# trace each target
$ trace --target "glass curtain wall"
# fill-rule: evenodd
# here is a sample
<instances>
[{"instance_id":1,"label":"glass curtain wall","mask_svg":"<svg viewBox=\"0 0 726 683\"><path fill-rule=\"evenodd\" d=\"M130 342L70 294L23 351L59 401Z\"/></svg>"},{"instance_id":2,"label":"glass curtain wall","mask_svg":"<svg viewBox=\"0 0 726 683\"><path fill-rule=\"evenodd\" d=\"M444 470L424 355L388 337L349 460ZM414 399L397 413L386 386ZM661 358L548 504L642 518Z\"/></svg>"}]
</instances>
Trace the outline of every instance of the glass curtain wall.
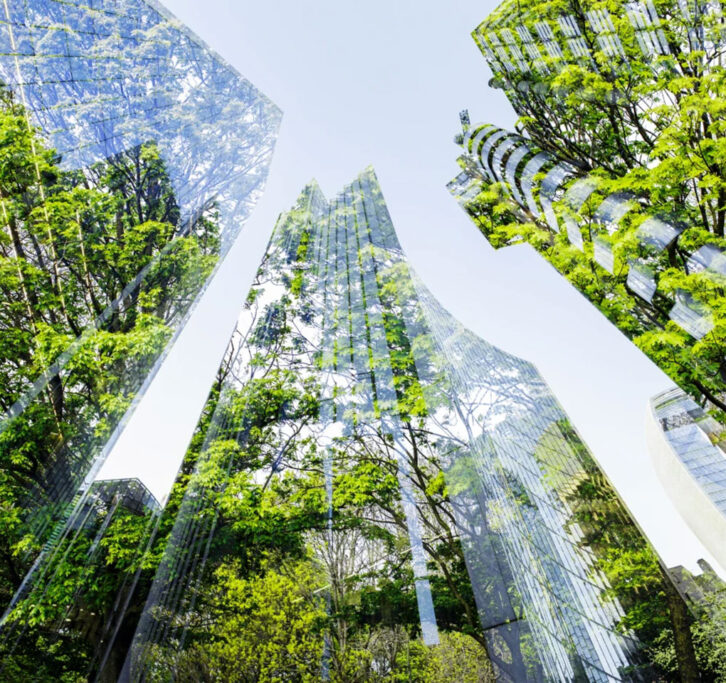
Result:
<instances>
[{"instance_id":1,"label":"glass curtain wall","mask_svg":"<svg viewBox=\"0 0 726 683\"><path fill-rule=\"evenodd\" d=\"M124 665L124 675L135 680L242 675L309 676L332 680L387 680L411 667L425 680L439 680L443 660L473 680L649 680L699 669L692 651L688 610L664 569L533 366L473 336L448 315L409 270L373 171L369 168L329 203L312 183L292 210L280 217L197 435L172 499L179 508Z\"/></svg>"},{"instance_id":2,"label":"glass curtain wall","mask_svg":"<svg viewBox=\"0 0 726 683\"><path fill-rule=\"evenodd\" d=\"M0 487L6 533L1 542L0 603L5 611L0 636L7 643L15 642L13 611L64 553L58 546L79 531L80 519L109 521L128 508L136 517L157 516L158 502L127 507L128 496L118 496L114 514L97 514L99 496L94 476L221 259L226 254L263 189L282 113L273 103L156 3L134 0L118 2L62 2L58 0L8 0L0 8L0 130L2 137L0 192L2 288L0 370ZM53 622L57 615L38 617L38 627Z\"/></svg>"},{"instance_id":3,"label":"glass curtain wall","mask_svg":"<svg viewBox=\"0 0 726 683\"><path fill-rule=\"evenodd\" d=\"M480 196L466 201L467 209L495 248L527 240L680 386L722 422L726 421L723 303L723 271L719 264L726 252L724 239L723 166L719 150L723 132L720 109L726 93L723 84L724 13L721 3L666 0L662 2L614 2L607 6L587 0L566 7L550 2L535 0L525 7L512 0L504 0L471 34L491 69L490 87L502 89L520 118L519 135L507 134L487 124L471 126L467 112L462 120L464 132L456 138L483 173ZM597 183L593 196L571 205L565 196L580 178ZM702 125L692 126L694 116Z\"/></svg>"}]
</instances>

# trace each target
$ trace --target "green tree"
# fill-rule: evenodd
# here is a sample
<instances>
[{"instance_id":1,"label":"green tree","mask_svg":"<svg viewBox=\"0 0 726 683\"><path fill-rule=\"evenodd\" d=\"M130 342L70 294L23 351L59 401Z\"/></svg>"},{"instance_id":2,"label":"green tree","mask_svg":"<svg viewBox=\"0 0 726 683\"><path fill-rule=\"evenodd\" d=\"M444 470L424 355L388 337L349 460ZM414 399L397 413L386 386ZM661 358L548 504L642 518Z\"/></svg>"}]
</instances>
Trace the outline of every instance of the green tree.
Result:
<instances>
[{"instance_id":1,"label":"green tree","mask_svg":"<svg viewBox=\"0 0 726 683\"><path fill-rule=\"evenodd\" d=\"M725 73L721 60L720 10L705 6L692 12L685 3L659 0L652 4L660 19L633 21L644 9L618 1L568 0L527 4L506 0L472 34L494 69L493 87L502 87L520 117L517 128L526 132L531 150L522 160L521 168L541 150L598 183L597 190L575 214L561 201L556 210L561 220L574 221L584 236L583 252L526 207L518 207L499 184L485 181L479 196L467 204L469 212L495 247L525 241L536 248L680 386L700 400L708 400L719 420L725 419L724 387L726 344L723 316L724 278L712 273L696 272L688 257L703 246L725 250L726 199L723 110L726 102ZM664 216L684 228L679 237L659 253L636 236L646 217ZM634 208L621 220L613 236L593 220L593 212L603 198L616 191L631 196ZM702 339L693 338L668 317L676 301L687 301L694 311L704 313L712 327ZM635 261L653 276L658 290L649 302L627 286ZM597 236L610 243L616 265L610 274L594 260L592 239ZM602 25L592 19L592 13L608 13ZM547 168L534 179L536 196ZM642 47L652 39L659 46L650 53ZM548 27L551 39L541 39L543 27ZM525 45L526 34L539 37ZM496 45L507 42L504 52ZM468 149L477 158L480 150Z\"/></svg>"}]
</instances>

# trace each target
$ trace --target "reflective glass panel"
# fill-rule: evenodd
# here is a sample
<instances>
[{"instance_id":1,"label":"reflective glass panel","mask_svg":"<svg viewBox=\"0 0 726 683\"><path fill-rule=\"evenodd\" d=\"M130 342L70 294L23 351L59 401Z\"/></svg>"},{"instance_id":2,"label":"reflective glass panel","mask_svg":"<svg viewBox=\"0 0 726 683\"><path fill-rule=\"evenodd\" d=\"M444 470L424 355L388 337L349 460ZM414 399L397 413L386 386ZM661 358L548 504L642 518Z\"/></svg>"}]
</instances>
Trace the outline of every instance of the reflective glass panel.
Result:
<instances>
[{"instance_id":1,"label":"reflective glass panel","mask_svg":"<svg viewBox=\"0 0 726 683\"><path fill-rule=\"evenodd\" d=\"M0 382L4 415L0 421L2 457L18 452L18 442L32 442L35 466L15 489L3 488L2 506L18 520L6 542L25 545L10 573L0 569L0 604L18 606L18 612L0 628L0 646L16 642L38 651L43 628L62 641L63 623L85 623L75 656L90 666L93 656L103 657L116 629L120 629L124 602L135 581L135 561L144 544L129 546L128 565L109 567L103 533L119 534L122 527L156 523L163 496L133 476L120 480L109 499L96 479L117 438L263 190L281 117L278 107L158 4L141 0L95 0L91 2L7 1L0 8L0 79L12 93L14 112L3 89L3 115L14 115L22 131L37 130L28 147L48 161L47 173L35 167L25 194L48 227L40 242L25 222L17 232L13 256L36 274L37 296L28 295L27 319L15 315L18 337L31 340L27 353L15 349L13 362L24 359L14 382ZM117 592L119 612L111 616L93 608L102 586ZM82 557L84 552L100 560L84 579L81 565L65 566L65 559ZM53 344L41 341L36 312L53 322ZM75 598L68 601L59 581L63 575L69 587L80 577ZM18 305L6 297L0 306L4 320ZM50 163L49 147L59 152L59 161ZM82 680L88 671L77 670L72 678ZM29 623L40 628L27 636ZM17 474L4 467L3 477Z\"/></svg>"},{"instance_id":2,"label":"reflective glass panel","mask_svg":"<svg viewBox=\"0 0 726 683\"><path fill-rule=\"evenodd\" d=\"M715 275L726 276L726 255L718 248L712 245L704 245L690 256L688 262L688 268L690 272L697 272L706 271Z\"/></svg>"},{"instance_id":3,"label":"reflective glass panel","mask_svg":"<svg viewBox=\"0 0 726 683\"><path fill-rule=\"evenodd\" d=\"M635 261L631 261L629 265L629 270L627 278L627 285L633 292L646 301L651 302L657 287L652 269L645 264Z\"/></svg>"},{"instance_id":4,"label":"reflective glass panel","mask_svg":"<svg viewBox=\"0 0 726 683\"><path fill-rule=\"evenodd\" d=\"M584 246L582 234L578 221L569 214L565 214L563 218L566 225L566 227L568 238L572 245L583 251L584 250Z\"/></svg>"},{"instance_id":5,"label":"reflective glass panel","mask_svg":"<svg viewBox=\"0 0 726 683\"><path fill-rule=\"evenodd\" d=\"M693 337L696 339L701 339L713 329L714 325L712 317L708 311L706 306L695 301L691 295L684 291L678 291L676 295L676 302L669 313L669 317Z\"/></svg>"},{"instance_id":6,"label":"reflective glass panel","mask_svg":"<svg viewBox=\"0 0 726 683\"><path fill-rule=\"evenodd\" d=\"M465 133L463 146L465 150L473 154L480 147L473 140L478 137L481 141L480 135L485 135L487 130L494 127L490 125L475 124L468 129Z\"/></svg>"},{"instance_id":7,"label":"reflective glass panel","mask_svg":"<svg viewBox=\"0 0 726 683\"><path fill-rule=\"evenodd\" d=\"M679 389L674 389L655 397L652 402L654 414L669 444L689 473L722 514L726 514L726 453L713 443L713 439L723 432L722 427L704 413L703 409L689 396Z\"/></svg>"},{"instance_id":8,"label":"reflective glass panel","mask_svg":"<svg viewBox=\"0 0 726 683\"><path fill-rule=\"evenodd\" d=\"M593 237L594 259L598 264L611 274L614 272L614 257L611 244L605 239L599 236Z\"/></svg>"},{"instance_id":9,"label":"reflective glass panel","mask_svg":"<svg viewBox=\"0 0 726 683\"><path fill-rule=\"evenodd\" d=\"M563 199L566 204L575 212L579 211L582 206L597 188L597 180L590 178L581 178L572 183L568 188Z\"/></svg>"},{"instance_id":10,"label":"reflective glass panel","mask_svg":"<svg viewBox=\"0 0 726 683\"><path fill-rule=\"evenodd\" d=\"M597 208L593 215L593 219L603 225L611 235L618 229L618 223L627 212L634 208L635 204L632 195L625 193L617 193L607 196Z\"/></svg>"},{"instance_id":11,"label":"reflective glass panel","mask_svg":"<svg viewBox=\"0 0 726 683\"><path fill-rule=\"evenodd\" d=\"M553 167L544 177L541 184L539 200L548 224L553 231L559 232L559 225L556 214L552 205L556 198L556 194L566 179L574 173L574 169L567 164L561 163Z\"/></svg>"},{"instance_id":12,"label":"reflective glass panel","mask_svg":"<svg viewBox=\"0 0 726 683\"><path fill-rule=\"evenodd\" d=\"M529 161L522 172L521 179L521 186L526 202L527 206L532 213L538 217L541 212L533 194L534 180L535 177L547 163L551 162L551 156L544 152L540 152Z\"/></svg>"},{"instance_id":13,"label":"reflective glass panel","mask_svg":"<svg viewBox=\"0 0 726 683\"><path fill-rule=\"evenodd\" d=\"M639 240L654 247L659 251L665 249L683 231L682 227L673 224L657 217L650 217L643 222L639 227L636 234Z\"/></svg>"},{"instance_id":14,"label":"reflective glass panel","mask_svg":"<svg viewBox=\"0 0 726 683\"><path fill-rule=\"evenodd\" d=\"M479 154L479 159L482 166L492 180L496 182L496 175L493 171L490 161L490 157L493 147L509 134L506 131L500 130L487 138L483 145Z\"/></svg>"},{"instance_id":15,"label":"reflective glass panel","mask_svg":"<svg viewBox=\"0 0 726 683\"><path fill-rule=\"evenodd\" d=\"M503 181L503 157L523 143L521 139L517 136L510 136L498 144L494 150L492 159L491 169L498 181Z\"/></svg>"},{"instance_id":16,"label":"reflective glass panel","mask_svg":"<svg viewBox=\"0 0 726 683\"><path fill-rule=\"evenodd\" d=\"M493 183L495 180L492 176L488 165L481 165L480 158L480 152L485 140L490 136L495 134L498 129L487 126L478 132L474 137L471 144L470 151L471 155L475 158L480 165L481 169Z\"/></svg>"},{"instance_id":17,"label":"reflective glass panel","mask_svg":"<svg viewBox=\"0 0 726 683\"><path fill-rule=\"evenodd\" d=\"M510 155L505 166L504 177L513 196L520 206L525 207L525 200L520 191L517 173L520 163L531 151L529 147L523 142L514 152L513 151Z\"/></svg>"}]
</instances>

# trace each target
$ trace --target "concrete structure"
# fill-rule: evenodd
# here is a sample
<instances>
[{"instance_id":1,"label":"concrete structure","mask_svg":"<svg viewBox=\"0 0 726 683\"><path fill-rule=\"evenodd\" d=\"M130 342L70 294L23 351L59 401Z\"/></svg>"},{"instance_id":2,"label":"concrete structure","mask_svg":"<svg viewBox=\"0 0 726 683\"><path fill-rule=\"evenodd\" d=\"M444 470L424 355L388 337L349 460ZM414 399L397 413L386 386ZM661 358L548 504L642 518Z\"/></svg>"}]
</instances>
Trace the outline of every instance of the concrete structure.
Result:
<instances>
[{"instance_id":1,"label":"concrete structure","mask_svg":"<svg viewBox=\"0 0 726 683\"><path fill-rule=\"evenodd\" d=\"M647 436L649 450L656 470L667 492L683 517L704 545L719 562L722 576L726 574L726 454L720 445L725 434L723 427L707 415L692 399L679 389L674 389L653 398L647 416Z\"/></svg>"}]
</instances>

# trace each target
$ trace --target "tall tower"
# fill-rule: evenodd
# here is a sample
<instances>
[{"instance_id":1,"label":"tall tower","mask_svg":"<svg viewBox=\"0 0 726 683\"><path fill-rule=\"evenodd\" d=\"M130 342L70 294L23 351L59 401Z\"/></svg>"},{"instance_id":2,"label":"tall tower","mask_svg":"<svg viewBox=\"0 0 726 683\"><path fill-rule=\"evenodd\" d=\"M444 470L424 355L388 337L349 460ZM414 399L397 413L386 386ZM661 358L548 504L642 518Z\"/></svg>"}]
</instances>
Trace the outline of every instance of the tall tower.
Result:
<instances>
[{"instance_id":1,"label":"tall tower","mask_svg":"<svg viewBox=\"0 0 726 683\"><path fill-rule=\"evenodd\" d=\"M725 132L712 103L723 101L721 7L709 4L630 2L603 7L592 2L578 3L567 12L549 2L521 5L505 0L472 34L493 72L491 87L502 88L521 119L516 133L485 124L471 124L468 112L461 112L462 131L455 140L465 151L459 161L463 172L448 186L495 249L526 241L533 246L678 385L682 391L654 398L649 427L658 474L690 526L713 554L723 559L726 454L722 447L726 405L723 304L726 267L723 190L724 166L717 152ZM682 441L673 430L673 416L701 413L714 417L706 432L694 426L694 441Z\"/></svg>"},{"instance_id":2,"label":"tall tower","mask_svg":"<svg viewBox=\"0 0 726 683\"><path fill-rule=\"evenodd\" d=\"M719 115L710 104L722 98L720 53L723 43L721 6L671 2L615 3L609 10L591 2L577 3L569 13L546 1L526 6L505 0L472 34L494 74L490 86L503 89L520 118L518 135L462 119L464 131L457 139L481 174L482 188L492 190L469 205L480 227L496 248L517 241L528 241L687 392L719 411L724 411L723 336L720 309L724 273L724 213L719 194L724 172L716 149L723 134ZM694 114L702 123L695 128L688 124Z\"/></svg>"},{"instance_id":3,"label":"tall tower","mask_svg":"<svg viewBox=\"0 0 726 683\"><path fill-rule=\"evenodd\" d=\"M367 170L329 202L314 182L304 190L294 208L280 217L232 341L194 446L171 498L177 513L125 664L124 675L138 681L151 670L159 675L231 671L240 665L281 675L288 665L257 643L279 641L281 650L295 652L295 675L360 676L365 669L394 671L405 661L388 658L374 644L388 638L418 649L422 667L455 637L469 638L499 680L649 680L664 672L643 653L675 648L682 673L694 670L688 611L665 571L534 367L472 335L445 312L409 269L372 169ZM283 601L271 587L295 575ZM636 617L644 610L659 615L645 624ZM282 636L271 623L296 624Z\"/></svg>"},{"instance_id":4,"label":"tall tower","mask_svg":"<svg viewBox=\"0 0 726 683\"><path fill-rule=\"evenodd\" d=\"M0 7L0 108L3 166L0 188L3 288L0 318L4 342L0 355L1 398L0 439L1 504L7 513L1 545L6 561L0 569L0 606L18 604L73 527L85 519L104 484L94 484L95 474L205 287L227 253L263 189L281 117L277 107L157 3L138 0L79 3L10 0ZM158 503L134 507L136 516L157 516ZM117 496L119 511L134 496Z\"/></svg>"}]
</instances>

